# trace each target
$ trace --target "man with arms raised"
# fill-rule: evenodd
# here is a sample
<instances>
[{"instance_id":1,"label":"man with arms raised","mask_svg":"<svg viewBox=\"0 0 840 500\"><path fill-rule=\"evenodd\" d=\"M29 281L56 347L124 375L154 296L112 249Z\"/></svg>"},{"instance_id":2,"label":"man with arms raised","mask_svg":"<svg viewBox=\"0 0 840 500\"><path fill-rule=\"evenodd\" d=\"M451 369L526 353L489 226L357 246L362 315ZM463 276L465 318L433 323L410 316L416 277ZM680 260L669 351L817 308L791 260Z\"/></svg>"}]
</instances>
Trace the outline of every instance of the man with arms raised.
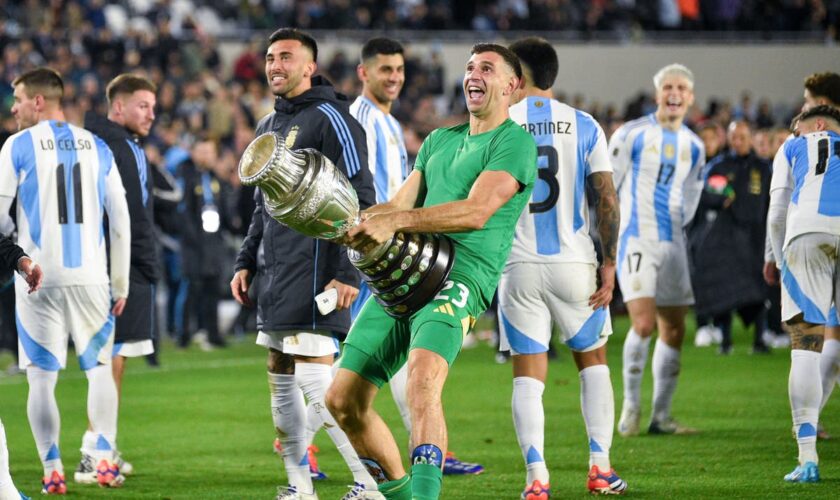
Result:
<instances>
[{"instance_id":1,"label":"man with arms raised","mask_svg":"<svg viewBox=\"0 0 840 500\"><path fill-rule=\"evenodd\" d=\"M60 419L54 391L59 371L65 367L69 333L73 338L80 365L88 380L88 421L96 437L94 455L99 485L117 487L125 480L114 461L117 418L117 393L110 365L114 336L114 317L123 313L129 289L130 224L124 189L111 151L103 141L88 131L67 123L60 105L64 87L60 76L51 69L39 68L23 74L14 81L14 103L12 110L21 131L9 138L0 151L0 213L6 214L12 202L17 196L18 241L22 248L43 267L46 278L38 295L27 294L28 286L21 280L16 281L17 317L19 336L20 367L26 370L29 384L28 417L44 472L42 493L65 494L66 487L59 446ZM103 220L105 212L108 216L110 237L110 261L106 256Z\"/></svg>"},{"instance_id":2,"label":"man with arms raised","mask_svg":"<svg viewBox=\"0 0 840 500\"><path fill-rule=\"evenodd\" d=\"M684 228L694 216L703 185L704 150L702 141L682 123L694 99L694 76L688 68L679 64L671 64L659 70L654 77L657 107L655 113L624 124L611 138L610 150L621 207L621 223L618 250L618 280L632 323L624 344L623 357L624 401L617 431L623 436L637 435L640 430L641 406L641 383L647 359L650 340L655 328L660 333L653 354L653 409L648 430L651 434L686 433L694 430L676 424L671 415L671 405L678 379L687 308L694 300L690 282Z\"/></svg>"},{"instance_id":3,"label":"man with arms raised","mask_svg":"<svg viewBox=\"0 0 840 500\"><path fill-rule=\"evenodd\" d=\"M368 468L376 471L382 494L392 499L436 499L440 497L444 454L447 448L447 433L440 396L448 373L475 318L489 305L510 249L516 222L528 199L535 177L536 149L532 138L508 117L509 100L519 84L522 69L515 55L507 48L493 44L475 44L462 81L471 121L454 127L435 130L422 144L414 169L394 199L365 212L364 221L347 234L347 243L362 250L388 240L396 231L449 233L457 252L451 273L441 292L410 318L392 319L376 301L368 300L349 333L338 373L329 391L327 403ZM407 396L412 425L411 477L405 473L395 439L371 405L377 392L408 360Z\"/></svg>"},{"instance_id":4,"label":"man with arms raised","mask_svg":"<svg viewBox=\"0 0 840 500\"><path fill-rule=\"evenodd\" d=\"M117 319L112 364L119 402L126 358L144 356L153 352L154 284L159 278L153 206L152 183L153 176L140 141L148 135L153 124L156 86L149 79L129 74L121 74L108 84L106 94L109 105L107 118L98 116L89 111L85 118L85 127L104 140L113 153L124 186L131 222L131 264L129 278L129 297L122 315ZM96 447L96 436L89 428L82 440L82 458L74 475L74 481L81 483L96 483L96 469L92 454ZM122 460L118 452L118 463L123 474L130 474L133 469L131 464Z\"/></svg>"},{"instance_id":5,"label":"man with arms raised","mask_svg":"<svg viewBox=\"0 0 840 500\"><path fill-rule=\"evenodd\" d=\"M344 499L380 498L376 484L358 458L351 445L324 405L324 397L332 379L331 366L339 347L334 335L347 333L350 322L349 306L358 294L359 275L347 258L345 249L337 244L304 236L274 220L266 211L262 193L257 189L256 206L248 233L241 247L231 285L232 294L242 305L252 305L247 293L256 270L258 248L263 242L265 250L265 274L261 276L258 294L258 344L268 348L268 374L273 419L281 445L289 486L280 490L278 500L316 499L307 461L306 412L304 397L311 405L353 473L355 483ZM345 97L337 94L329 82L314 74L317 68L317 44L311 36L295 29L283 28L270 35L265 62L265 71L269 86L276 97L275 110L258 123L257 135L270 131L279 132L289 149L315 148L330 159L339 170L346 174L357 193L361 208L374 204L374 192L368 169L363 130L350 115ZM337 309L323 317L315 306L315 295L333 287L338 291Z\"/></svg>"},{"instance_id":6,"label":"man with arms raised","mask_svg":"<svg viewBox=\"0 0 840 500\"><path fill-rule=\"evenodd\" d=\"M789 381L789 393L795 434L799 449L798 466L783 479L790 482L819 482L818 456L816 450L817 427L823 388L819 362L824 338L825 325L838 320L836 306L840 299L840 273L838 269L838 250L840 246L840 119L840 110L831 106L823 105L810 108L798 117L797 129L799 137L786 141L775 158L771 186L771 200L768 218L768 224L775 263L781 261L782 305L782 318L791 337L791 365Z\"/></svg>"},{"instance_id":7,"label":"man with arms raised","mask_svg":"<svg viewBox=\"0 0 840 500\"><path fill-rule=\"evenodd\" d=\"M510 110L511 118L531 133L537 143L539 178L533 193L533 200L520 216L510 257L499 285L500 350L511 350L514 372L512 405L514 425L527 470L526 488L521 498L533 500L549 498L549 474L544 458L544 413L542 398L548 366L547 354L553 322L558 325L563 340L571 349L581 380L581 407L586 427L590 451L588 489L596 493L624 493L627 484L611 469L609 456L614 424L613 391L606 359L606 343L612 331L609 308L615 283L616 250L619 220L619 210L604 132L591 115L554 100L552 90L559 68L556 52L545 39L533 37L517 41L509 47L519 58L523 68L523 85L513 98L518 101ZM593 194L604 260L599 273L594 245L589 234L589 205L584 184L589 183Z\"/></svg>"}]
</instances>

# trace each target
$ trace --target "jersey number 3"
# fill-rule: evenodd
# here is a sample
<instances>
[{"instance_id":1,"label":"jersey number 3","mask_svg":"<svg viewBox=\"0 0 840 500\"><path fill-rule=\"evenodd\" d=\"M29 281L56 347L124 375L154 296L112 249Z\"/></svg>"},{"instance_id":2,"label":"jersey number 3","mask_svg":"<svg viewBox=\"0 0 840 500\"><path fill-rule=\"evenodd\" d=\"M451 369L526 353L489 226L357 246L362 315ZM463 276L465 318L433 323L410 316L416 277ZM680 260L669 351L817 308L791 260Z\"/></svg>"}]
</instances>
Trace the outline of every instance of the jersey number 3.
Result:
<instances>
[{"instance_id":1,"label":"jersey number 3","mask_svg":"<svg viewBox=\"0 0 840 500\"><path fill-rule=\"evenodd\" d=\"M529 203L529 213L542 213L551 210L556 204L559 198L560 187L556 176L559 168L559 160L557 150L552 146L542 145L544 146L538 146L537 151L538 158L544 156L547 160L547 168L538 168L538 178L543 181L548 185L548 194L545 200L539 202Z\"/></svg>"},{"instance_id":2,"label":"jersey number 3","mask_svg":"<svg viewBox=\"0 0 840 500\"><path fill-rule=\"evenodd\" d=\"M58 214L59 224L68 224L68 198L72 196L74 203L75 223L83 224L83 213L81 171L80 163L72 164L72 186L67 186L67 180L64 163L58 164L56 172L58 204Z\"/></svg>"}]
</instances>

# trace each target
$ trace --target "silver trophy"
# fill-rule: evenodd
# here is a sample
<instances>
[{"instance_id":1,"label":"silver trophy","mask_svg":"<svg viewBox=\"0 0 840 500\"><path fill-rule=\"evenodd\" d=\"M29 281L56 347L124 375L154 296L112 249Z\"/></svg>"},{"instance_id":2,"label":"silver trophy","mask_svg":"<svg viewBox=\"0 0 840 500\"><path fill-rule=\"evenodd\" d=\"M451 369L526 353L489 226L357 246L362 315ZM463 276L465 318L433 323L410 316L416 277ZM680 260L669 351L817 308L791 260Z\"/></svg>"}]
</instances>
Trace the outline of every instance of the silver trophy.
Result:
<instances>
[{"instance_id":1,"label":"silver trophy","mask_svg":"<svg viewBox=\"0 0 840 500\"><path fill-rule=\"evenodd\" d=\"M269 132L261 135L248 145L239 163L239 174L242 184L257 186L262 190L266 210L277 221L305 235L319 239L336 240L360 222L358 196L349 181L323 154L313 149L290 150L279 133ZM454 245L447 236L424 233L396 233L393 237L364 254L348 248L348 255L353 265L359 269L378 303L393 317L407 317L423 307L441 290L449 274L455 258Z\"/></svg>"}]
</instances>

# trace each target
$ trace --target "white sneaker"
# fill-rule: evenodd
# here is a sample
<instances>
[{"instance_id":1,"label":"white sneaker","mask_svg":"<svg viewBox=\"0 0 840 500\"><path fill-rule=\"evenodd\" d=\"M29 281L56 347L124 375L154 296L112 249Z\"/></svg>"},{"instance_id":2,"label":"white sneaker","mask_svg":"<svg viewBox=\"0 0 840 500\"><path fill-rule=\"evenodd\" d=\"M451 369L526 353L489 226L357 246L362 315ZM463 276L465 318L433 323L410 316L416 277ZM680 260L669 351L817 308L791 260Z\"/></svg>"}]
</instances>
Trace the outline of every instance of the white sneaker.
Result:
<instances>
[{"instance_id":1,"label":"white sneaker","mask_svg":"<svg viewBox=\"0 0 840 500\"><path fill-rule=\"evenodd\" d=\"M696 332L694 341L694 345L698 347L709 347L712 343L712 337L710 331L713 327L707 325L699 327Z\"/></svg>"},{"instance_id":2,"label":"white sneaker","mask_svg":"<svg viewBox=\"0 0 840 500\"><path fill-rule=\"evenodd\" d=\"M278 487L277 492L278 493L274 500L318 500L318 496L314 491L311 494L299 492L296 487L290 485L285 487Z\"/></svg>"},{"instance_id":3,"label":"white sneaker","mask_svg":"<svg viewBox=\"0 0 840 500\"><path fill-rule=\"evenodd\" d=\"M723 338L723 334L721 329L715 326L710 326L710 334L713 344L718 345L722 343Z\"/></svg>"},{"instance_id":4,"label":"white sneaker","mask_svg":"<svg viewBox=\"0 0 840 500\"><path fill-rule=\"evenodd\" d=\"M81 459L74 473L74 482L82 484L93 484L97 483L97 474L96 465L94 457L86 453L82 453Z\"/></svg>"},{"instance_id":5,"label":"white sneaker","mask_svg":"<svg viewBox=\"0 0 840 500\"><path fill-rule=\"evenodd\" d=\"M341 500L385 500L385 498L379 491L373 490L367 490L363 484L356 482L351 487L350 491L343 496Z\"/></svg>"},{"instance_id":6,"label":"white sneaker","mask_svg":"<svg viewBox=\"0 0 840 500\"><path fill-rule=\"evenodd\" d=\"M617 428L619 434L624 437L637 436L640 432L640 419L641 415L640 408L633 407L625 402L623 405L621 414Z\"/></svg>"},{"instance_id":7,"label":"white sneaker","mask_svg":"<svg viewBox=\"0 0 840 500\"><path fill-rule=\"evenodd\" d=\"M123 475L131 475L133 472L133 465L129 462L125 461L122 457L120 451L115 451L114 456L116 465L119 467L120 471Z\"/></svg>"},{"instance_id":8,"label":"white sneaker","mask_svg":"<svg viewBox=\"0 0 840 500\"><path fill-rule=\"evenodd\" d=\"M210 352L214 350L214 346L210 343L208 339L208 335L207 331L202 329L197 331L193 336L193 343L197 345L199 349L205 352Z\"/></svg>"}]
</instances>

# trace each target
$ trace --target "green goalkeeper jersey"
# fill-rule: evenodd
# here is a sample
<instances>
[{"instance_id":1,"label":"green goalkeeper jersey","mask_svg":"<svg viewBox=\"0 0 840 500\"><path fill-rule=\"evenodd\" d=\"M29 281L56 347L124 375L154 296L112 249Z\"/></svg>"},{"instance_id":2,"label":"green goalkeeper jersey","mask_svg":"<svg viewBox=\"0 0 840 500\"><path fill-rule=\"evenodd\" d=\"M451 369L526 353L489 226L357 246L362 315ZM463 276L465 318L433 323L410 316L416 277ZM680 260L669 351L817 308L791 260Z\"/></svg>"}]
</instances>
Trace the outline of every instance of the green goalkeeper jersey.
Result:
<instances>
[{"instance_id":1,"label":"green goalkeeper jersey","mask_svg":"<svg viewBox=\"0 0 840 500\"><path fill-rule=\"evenodd\" d=\"M494 130L475 135L469 135L469 123L433 131L423 143L418 153L414 168L423 173L426 188L422 202L425 207L466 199L476 179L483 171L506 171L520 183L520 190L490 217L483 229L449 234L456 246L456 257L453 272L463 279L471 280L481 294L484 310L490 304L511 248L516 224L524 207L529 201L536 175L536 146L532 136L509 118Z\"/></svg>"}]
</instances>

